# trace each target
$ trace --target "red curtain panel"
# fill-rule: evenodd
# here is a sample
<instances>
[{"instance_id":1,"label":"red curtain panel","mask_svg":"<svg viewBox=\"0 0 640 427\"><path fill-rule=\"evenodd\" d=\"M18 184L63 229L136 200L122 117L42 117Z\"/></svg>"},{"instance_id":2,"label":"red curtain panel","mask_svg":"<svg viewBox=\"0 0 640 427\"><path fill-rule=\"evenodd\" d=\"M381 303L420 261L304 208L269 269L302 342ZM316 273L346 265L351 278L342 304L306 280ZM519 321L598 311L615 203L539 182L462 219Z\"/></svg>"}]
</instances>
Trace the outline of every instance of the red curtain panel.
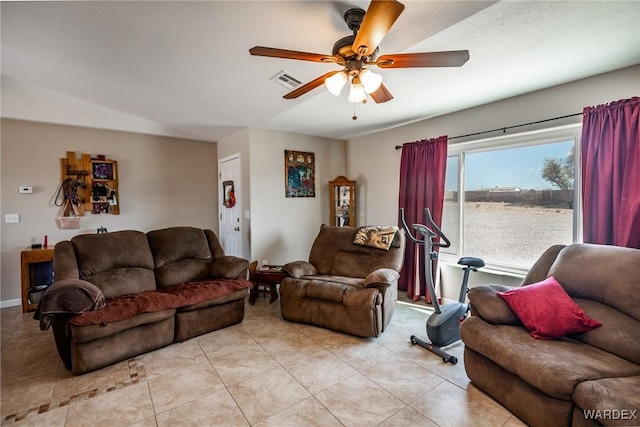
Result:
<instances>
[{"instance_id":1,"label":"red curtain panel","mask_svg":"<svg viewBox=\"0 0 640 427\"><path fill-rule=\"evenodd\" d=\"M640 248L640 96L593 107L586 107L583 111L582 150L583 237L584 243L593 243Z\"/></svg>"},{"instance_id":2,"label":"red curtain panel","mask_svg":"<svg viewBox=\"0 0 640 427\"><path fill-rule=\"evenodd\" d=\"M400 172L399 207L404 208L407 224L424 223L424 209L429 208L435 223L440 227L442 223L448 136L441 136L436 138L403 144L402 150ZM416 301L423 297L431 304L427 291L423 265L424 255L424 246L419 246L407 240L404 265L400 275L399 284L399 289L407 292L409 297ZM437 259L433 264L433 270L435 275L437 263Z\"/></svg>"}]
</instances>

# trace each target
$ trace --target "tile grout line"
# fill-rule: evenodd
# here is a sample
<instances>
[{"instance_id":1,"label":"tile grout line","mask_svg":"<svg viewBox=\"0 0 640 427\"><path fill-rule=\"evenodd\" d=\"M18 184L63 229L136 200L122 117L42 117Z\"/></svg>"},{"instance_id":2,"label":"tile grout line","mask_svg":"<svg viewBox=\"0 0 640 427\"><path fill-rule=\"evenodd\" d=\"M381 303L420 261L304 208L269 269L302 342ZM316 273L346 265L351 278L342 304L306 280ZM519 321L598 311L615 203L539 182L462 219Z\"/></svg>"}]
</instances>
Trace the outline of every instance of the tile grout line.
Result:
<instances>
[{"instance_id":1,"label":"tile grout line","mask_svg":"<svg viewBox=\"0 0 640 427\"><path fill-rule=\"evenodd\" d=\"M123 381L111 383L72 395L57 399L51 399L50 402L15 413L7 416L2 419L2 425L6 425L26 419L26 418L45 413L51 410L66 406L92 398L136 384L146 379L146 372L141 355L128 360L129 378Z\"/></svg>"}]
</instances>

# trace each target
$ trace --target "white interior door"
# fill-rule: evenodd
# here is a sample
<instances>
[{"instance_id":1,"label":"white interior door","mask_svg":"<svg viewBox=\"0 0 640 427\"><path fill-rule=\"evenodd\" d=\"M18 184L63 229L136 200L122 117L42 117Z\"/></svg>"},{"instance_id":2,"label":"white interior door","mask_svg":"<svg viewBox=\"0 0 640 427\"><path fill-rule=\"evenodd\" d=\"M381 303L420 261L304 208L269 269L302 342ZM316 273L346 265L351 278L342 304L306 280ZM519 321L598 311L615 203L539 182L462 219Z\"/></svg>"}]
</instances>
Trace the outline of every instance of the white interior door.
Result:
<instances>
[{"instance_id":1,"label":"white interior door","mask_svg":"<svg viewBox=\"0 0 640 427\"><path fill-rule=\"evenodd\" d=\"M242 227L241 214L242 210L241 201L241 184L240 180L241 174L239 153L232 156L219 160L219 222L220 242L226 255L242 257Z\"/></svg>"}]
</instances>

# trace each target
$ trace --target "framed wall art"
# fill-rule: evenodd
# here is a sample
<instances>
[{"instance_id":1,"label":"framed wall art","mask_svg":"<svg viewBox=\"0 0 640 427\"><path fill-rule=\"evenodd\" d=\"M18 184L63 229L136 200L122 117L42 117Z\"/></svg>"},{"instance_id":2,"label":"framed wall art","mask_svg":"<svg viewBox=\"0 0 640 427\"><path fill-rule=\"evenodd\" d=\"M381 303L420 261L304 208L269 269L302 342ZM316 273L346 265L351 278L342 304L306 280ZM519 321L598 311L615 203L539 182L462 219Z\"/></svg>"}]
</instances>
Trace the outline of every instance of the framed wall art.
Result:
<instances>
[{"instance_id":1,"label":"framed wall art","mask_svg":"<svg viewBox=\"0 0 640 427\"><path fill-rule=\"evenodd\" d=\"M315 197L315 153L285 150L284 156L285 170L285 195L287 198L292 197Z\"/></svg>"},{"instance_id":2,"label":"framed wall art","mask_svg":"<svg viewBox=\"0 0 640 427\"><path fill-rule=\"evenodd\" d=\"M104 155L93 156L84 152L79 159L74 151L67 151L67 157L60 159L62 185L58 195L63 194L62 200L57 197L55 202L56 206L66 205L62 210L62 217L73 215L76 211L71 207L71 203L77 210L79 216L84 216L86 211L97 215L103 213L116 215L120 214L120 204L118 186L118 174L117 161L108 158ZM64 204L66 198L70 203Z\"/></svg>"},{"instance_id":3,"label":"framed wall art","mask_svg":"<svg viewBox=\"0 0 640 427\"><path fill-rule=\"evenodd\" d=\"M94 180L112 180L116 179L112 161L111 162L92 161L92 174Z\"/></svg>"},{"instance_id":4,"label":"framed wall art","mask_svg":"<svg viewBox=\"0 0 640 427\"><path fill-rule=\"evenodd\" d=\"M223 205L228 208L234 207L236 203L235 191L234 186L234 180L223 181L223 190L224 198Z\"/></svg>"}]
</instances>

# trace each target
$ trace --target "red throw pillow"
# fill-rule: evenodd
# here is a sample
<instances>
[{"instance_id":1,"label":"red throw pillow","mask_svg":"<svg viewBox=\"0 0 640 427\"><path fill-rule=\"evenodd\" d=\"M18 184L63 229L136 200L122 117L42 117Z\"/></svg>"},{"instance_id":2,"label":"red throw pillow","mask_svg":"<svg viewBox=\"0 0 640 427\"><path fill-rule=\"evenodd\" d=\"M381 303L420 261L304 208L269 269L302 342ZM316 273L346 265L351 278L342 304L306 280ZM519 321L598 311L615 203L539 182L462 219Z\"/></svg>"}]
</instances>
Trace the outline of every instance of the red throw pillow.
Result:
<instances>
[{"instance_id":1,"label":"red throw pillow","mask_svg":"<svg viewBox=\"0 0 640 427\"><path fill-rule=\"evenodd\" d=\"M572 300L556 279L552 276L540 282L506 291L497 293L508 305L534 338L541 339L556 339L571 333L579 333L586 332L601 326L601 323L588 317L584 311Z\"/></svg>"}]
</instances>

